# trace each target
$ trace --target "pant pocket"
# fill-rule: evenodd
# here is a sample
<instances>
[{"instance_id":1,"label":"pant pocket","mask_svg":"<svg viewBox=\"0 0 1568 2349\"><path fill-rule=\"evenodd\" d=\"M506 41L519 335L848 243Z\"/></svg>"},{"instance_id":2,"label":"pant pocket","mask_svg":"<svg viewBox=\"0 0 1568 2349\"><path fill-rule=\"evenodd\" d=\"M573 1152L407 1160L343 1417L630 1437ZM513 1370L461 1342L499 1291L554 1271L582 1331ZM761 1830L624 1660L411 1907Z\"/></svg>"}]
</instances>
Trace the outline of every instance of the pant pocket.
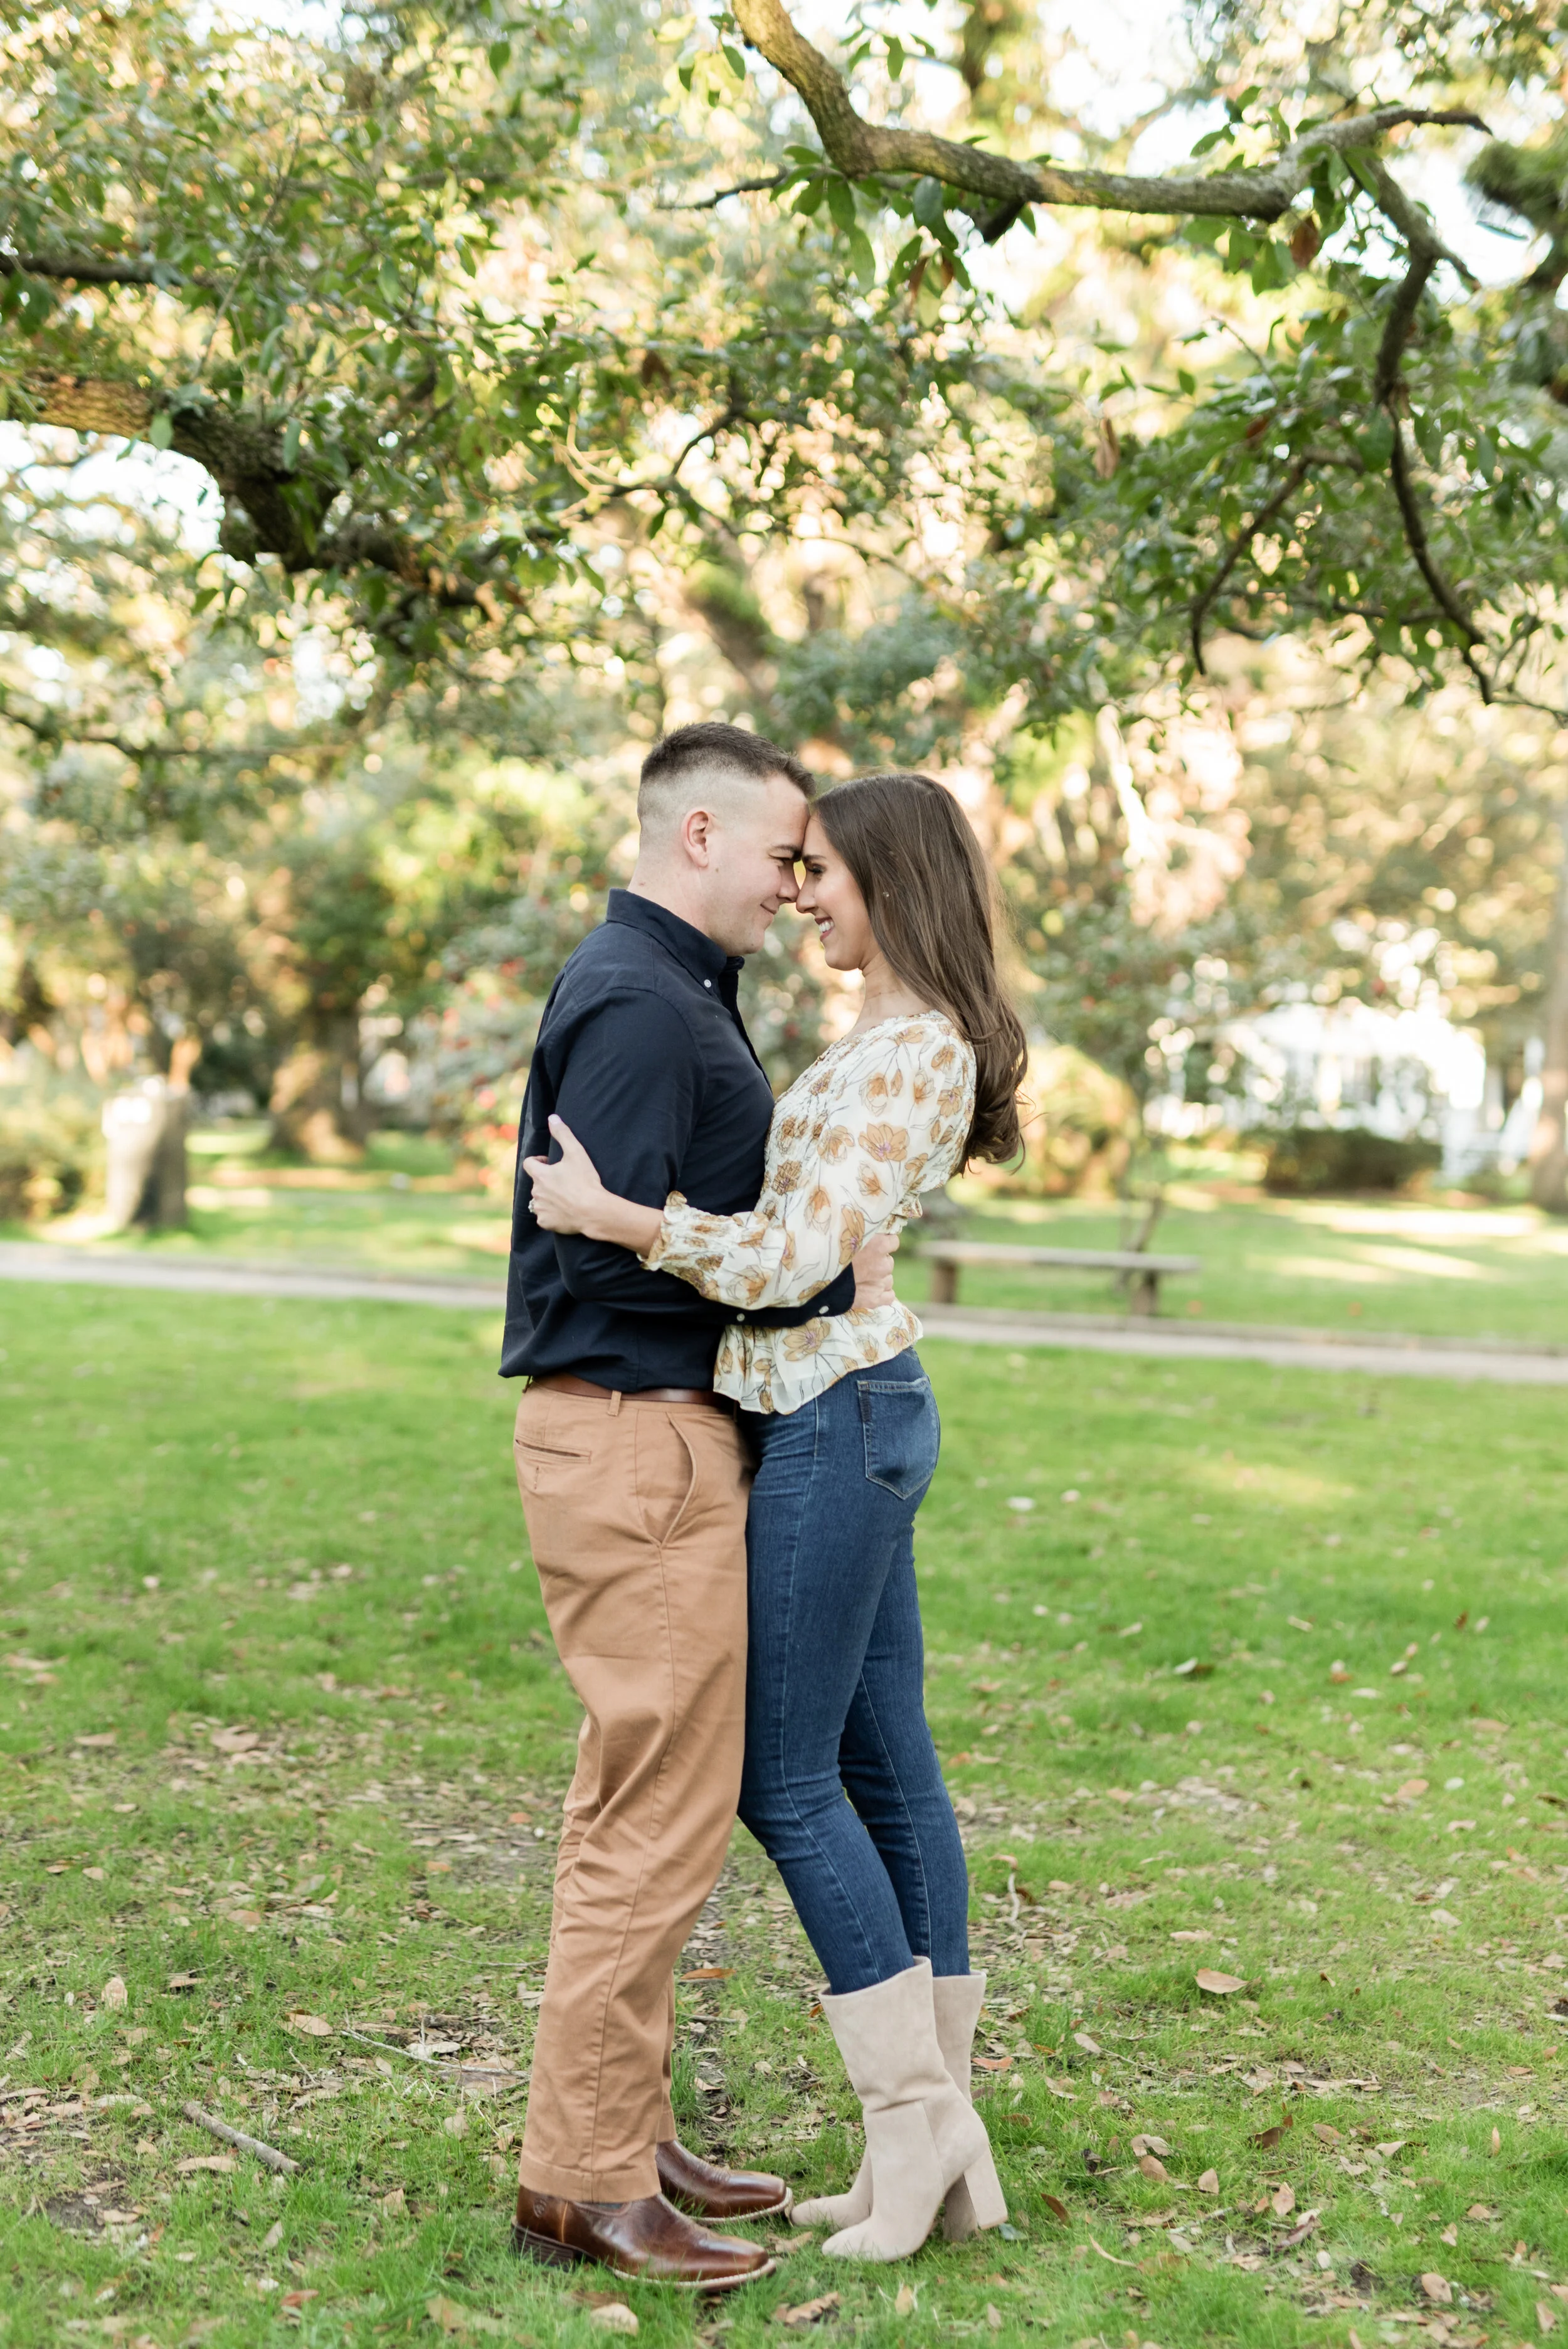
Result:
<instances>
[{"instance_id":1,"label":"pant pocket","mask_svg":"<svg viewBox=\"0 0 1568 2349\"><path fill-rule=\"evenodd\" d=\"M858 1381L867 1479L905 1500L922 1498L935 1471L939 1450L941 1421L928 1379L914 1381Z\"/></svg>"}]
</instances>

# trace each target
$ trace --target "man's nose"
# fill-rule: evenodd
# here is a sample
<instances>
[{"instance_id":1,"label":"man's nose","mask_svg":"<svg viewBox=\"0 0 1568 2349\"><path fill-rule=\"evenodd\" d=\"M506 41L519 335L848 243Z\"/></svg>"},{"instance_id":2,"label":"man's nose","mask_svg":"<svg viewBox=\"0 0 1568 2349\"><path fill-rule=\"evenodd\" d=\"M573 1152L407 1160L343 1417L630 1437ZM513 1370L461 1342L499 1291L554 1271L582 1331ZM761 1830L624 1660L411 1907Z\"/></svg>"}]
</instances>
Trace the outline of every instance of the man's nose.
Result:
<instances>
[{"instance_id":1,"label":"man's nose","mask_svg":"<svg viewBox=\"0 0 1568 2349\"><path fill-rule=\"evenodd\" d=\"M781 902L794 902L799 895L799 884L793 869L779 867L779 895Z\"/></svg>"}]
</instances>

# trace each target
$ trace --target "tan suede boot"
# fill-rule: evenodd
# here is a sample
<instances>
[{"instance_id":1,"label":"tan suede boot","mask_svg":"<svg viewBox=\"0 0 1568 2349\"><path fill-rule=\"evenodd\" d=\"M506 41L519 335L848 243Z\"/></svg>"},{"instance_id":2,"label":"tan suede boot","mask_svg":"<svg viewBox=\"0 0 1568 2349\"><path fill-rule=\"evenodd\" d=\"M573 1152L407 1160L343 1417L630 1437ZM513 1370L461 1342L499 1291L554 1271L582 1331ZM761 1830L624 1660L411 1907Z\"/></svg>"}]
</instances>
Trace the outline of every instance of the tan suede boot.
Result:
<instances>
[{"instance_id":1,"label":"tan suede boot","mask_svg":"<svg viewBox=\"0 0 1568 2349\"><path fill-rule=\"evenodd\" d=\"M945 2069L965 2099L972 2103L972 2048L987 1979L985 1973L934 1977L934 2005L937 2037ZM998 2225L1006 2214L992 2157L988 2150L980 2167L988 2170L985 2206L998 2214L984 2222L977 2217L966 2178L956 2180L946 2194L944 2210L944 2232L948 2240L964 2241L983 2225Z\"/></svg>"},{"instance_id":2,"label":"tan suede boot","mask_svg":"<svg viewBox=\"0 0 1568 2349\"><path fill-rule=\"evenodd\" d=\"M1006 2214L984 2125L946 2072L936 2032L932 1979L928 1967L917 1966L860 1992L823 1999L824 2010L862 2106L872 2189L871 2214L830 2238L822 2248L834 2256L886 2261L910 2256L928 2238L944 2197L960 2178L966 2178L975 2219L982 2226L998 2224Z\"/></svg>"},{"instance_id":3,"label":"tan suede boot","mask_svg":"<svg viewBox=\"0 0 1568 2349\"><path fill-rule=\"evenodd\" d=\"M862 2156L854 2181L845 2192L797 2202L790 2211L791 2223L802 2229L825 2225L834 2230L844 2230L865 2220L871 2213L872 2199L871 2164L869 2148ZM930 1960L923 1956L914 1960L914 1971L931 1973Z\"/></svg>"}]
</instances>

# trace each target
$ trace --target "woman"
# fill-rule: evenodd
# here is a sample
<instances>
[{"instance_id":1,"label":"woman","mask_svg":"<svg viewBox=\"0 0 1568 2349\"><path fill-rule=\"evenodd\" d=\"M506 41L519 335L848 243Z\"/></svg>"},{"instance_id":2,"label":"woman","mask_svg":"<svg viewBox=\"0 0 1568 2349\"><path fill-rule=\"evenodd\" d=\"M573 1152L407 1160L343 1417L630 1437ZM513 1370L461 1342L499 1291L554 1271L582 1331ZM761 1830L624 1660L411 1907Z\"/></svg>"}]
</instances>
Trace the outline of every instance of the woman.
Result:
<instances>
[{"instance_id":1,"label":"woman","mask_svg":"<svg viewBox=\"0 0 1568 2349\"><path fill-rule=\"evenodd\" d=\"M970 2052L985 1982L967 1966L967 1869L923 1711L922 1643L912 1529L938 1460L939 1414L913 1345L920 1325L897 1303L779 1330L751 1327L747 1312L813 1296L874 1232L897 1234L928 1191L974 1158L1006 1159L1020 1146L1016 1101L1026 1042L996 975L990 874L962 811L930 777L890 772L841 785L815 807L805 840L799 909L815 917L830 967L861 972L864 997L857 1022L778 1102L758 1209L735 1217L704 1215L673 1193L661 1211L609 1195L567 1128L552 1119L562 1159L526 1161L540 1223L621 1245L740 1312L719 1346L715 1385L737 1402L758 1461L748 1517L749 1644L746 1758L739 1814L778 1866L830 1985L823 2006L864 2111L867 2154L850 2192L798 2206L797 2224L832 2223L828 2252L881 2261L908 2256L926 2239L945 2199L947 2233L956 2238L1006 2218L985 2131L969 2099Z\"/></svg>"}]
</instances>

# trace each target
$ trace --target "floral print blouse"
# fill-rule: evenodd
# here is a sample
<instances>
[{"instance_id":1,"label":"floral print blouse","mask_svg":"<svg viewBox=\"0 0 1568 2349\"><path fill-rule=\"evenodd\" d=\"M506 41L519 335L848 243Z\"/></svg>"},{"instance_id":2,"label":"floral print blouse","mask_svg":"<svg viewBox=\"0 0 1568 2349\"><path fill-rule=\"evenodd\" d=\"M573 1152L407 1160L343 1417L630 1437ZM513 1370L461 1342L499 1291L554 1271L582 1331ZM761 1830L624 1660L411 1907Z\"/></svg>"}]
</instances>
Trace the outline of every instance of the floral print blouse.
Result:
<instances>
[{"instance_id":1,"label":"floral print blouse","mask_svg":"<svg viewBox=\"0 0 1568 2349\"><path fill-rule=\"evenodd\" d=\"M922 1325L903 1305L859 1309L781 1330L747 1326L746 1311L801 1303L829 1283L874 1232L898 1232L919 1209L919 1194L944 1185L961 1164L974 1112L974 1051L944 1013L926 1012L877 1022L831 1046L779 1099L771 1123L761 1195L756 1210L735 1217L706 1214L671 1192L659 1237L643 1262L683 1278L709 1298L738 1309L742 1318L720 1340L715 1389L759 1413L789 1413L854 1370L882 1363L918 1340Z\"/></svg>"}]
</instances>

